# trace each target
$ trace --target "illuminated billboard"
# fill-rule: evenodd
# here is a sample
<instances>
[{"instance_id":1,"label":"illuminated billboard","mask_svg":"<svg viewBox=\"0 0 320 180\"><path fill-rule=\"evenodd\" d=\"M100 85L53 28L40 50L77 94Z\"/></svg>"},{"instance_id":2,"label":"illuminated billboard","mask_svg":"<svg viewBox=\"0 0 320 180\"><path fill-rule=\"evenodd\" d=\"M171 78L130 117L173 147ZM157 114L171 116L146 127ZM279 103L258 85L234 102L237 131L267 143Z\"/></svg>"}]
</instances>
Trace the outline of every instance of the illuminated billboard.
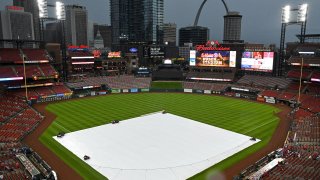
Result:
<instances>
[{"instance_id":1,"label":"illuminated billboard","mask_svg":"<svg viewBox=\"0 0 320 180\"><path fill-rule=\"evenodd\" d=\"M274 54L274 52L265 52L257 51L255 52L247 51L243 53L241 61L241 69L245 70L254 71L272 72L273 68Z\"/></svg>"},{"instance_id":2,"label":"illuminated billboard","mask_svg":"<svg viewBox=\"0 0 320 180\"><path fill-rule=\"evenodd\" d=\"M191 64L191 58L190 61L190 66L197 66L216 67L236 67L236 51L222 51L210 50L206 50L204 51L200 51L196 52L196 57L195 62L192 62Z\"/></svg>"},{"instance_id":3,"label":"illuminated billboard","mask_svg":"<svg viewBox=\"0 0 320 180\"><path fill-rule=\"evenodd\" d=\"M190 66L195 66L196 64L196 51L194 50L190 50L190 61L189 62Z\"/></svg>"},{"instance_id":4,"label":"illuminated billboard","mask_svg":"<svg viewBox=\"0 0 320 180\"><path fill-rule=\"evenodd\" d=\"M108 54L108 58L121 58L121 51L116 51L118 52L109 52Z\"/></svg>"},{"instance_id":5,"label":"illuminated billboard","mask_svg":"<svg viewBox=\"0 0 320 180\"><path fill-rule=\"evenodd\" d=\"M149 47L144 47L144 57L151 58L164 58L165 54L165 50L163 46L150 46L152 47L147 46Z\"/></svg>"},{"instance_id":6,"label":"illuminated billboard","mask_svg":"<svg viewBox=\"0 0 320 180\"><path fill-rule=\"evenodd\" d=\"M101 51L99 50L93 50L92 53L94 56L94 58L100 58L101 54Z\"/></svg>"}]
</instances>

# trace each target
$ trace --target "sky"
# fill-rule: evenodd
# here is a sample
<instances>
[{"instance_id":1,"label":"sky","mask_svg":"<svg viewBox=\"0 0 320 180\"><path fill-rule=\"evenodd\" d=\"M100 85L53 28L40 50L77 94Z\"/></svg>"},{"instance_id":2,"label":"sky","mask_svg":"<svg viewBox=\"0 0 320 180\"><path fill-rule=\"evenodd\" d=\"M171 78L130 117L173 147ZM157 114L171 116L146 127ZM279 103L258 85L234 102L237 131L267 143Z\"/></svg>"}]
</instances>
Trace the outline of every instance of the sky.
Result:
<instances>
[{"instance_id":1,"label":"sky","mask_svg":"<svg viewBox=\"0 0 320 180\"><path fill-rule=\"evenodd\" d=\"M242 21L242 29L241 38L246 42L252 43L275 44L279 46L280 41L281 23L281 8L286 5L290 5L297 8L299 4L305 3L309 4L307 27L306 33L315 33L320 34L320 13L319 9L320 5L320 0L225 0L230 11L238 11L243 16ZM164 0L164 22L176 23L178 29L182 27L193 25L196 14L203 0ZM208 0L203 10L199 20L198 25L208 27L210 30L210 39L222 41L223 35L223 17L226 13L223 4L220 0ZM88 11L89 21L102 24L110 24L110 15L109 0L62 0L67 4L76 4L86 6ZM286 42L298 41L295 35L300 33L300 26L296 25L291 25L287 27L286 36ZM0 0L0 10L3 10L6 5L12 4L12 0ZM48 0L49 4L56 0Z\"/></svg>"}]
</instances>

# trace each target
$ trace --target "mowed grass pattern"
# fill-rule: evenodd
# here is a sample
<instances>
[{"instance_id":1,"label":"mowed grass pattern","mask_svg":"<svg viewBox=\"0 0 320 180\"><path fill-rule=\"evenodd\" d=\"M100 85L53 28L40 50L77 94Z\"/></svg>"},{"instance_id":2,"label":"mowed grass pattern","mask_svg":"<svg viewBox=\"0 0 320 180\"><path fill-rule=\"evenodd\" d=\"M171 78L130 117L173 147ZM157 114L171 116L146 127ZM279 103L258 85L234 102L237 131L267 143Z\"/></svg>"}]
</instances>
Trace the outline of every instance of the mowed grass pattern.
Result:
<instances>
[{"instance_id":1,"label":"mowed grass pattern","mask_svg":"<svg viewBox=\"0 0 320 180\"><path fill-rule=\"evenodd\" d=\"M79 173L85 179L106 179L101 175L54 140L52 137L61 131L70 132L97 126L109 123L113 120L124 120L142 115L159 111L164 109L168 112L177 115L215 126L257 138L263 141L256 144L223 161L207 170L191 178L192 179L204 179L214 171L222 170L230 166L266 145L270 139L279 121L278 117L274 115L281 110L272 106L243 100L219 96L200 95L194 94L160 93L145 93L141 94L126 94L110 95L51 104L47 106L47 109L57 115L56 119L49 127L40 138L40 141L57 154L62 159Z\"/></svg>"}]
</instances>

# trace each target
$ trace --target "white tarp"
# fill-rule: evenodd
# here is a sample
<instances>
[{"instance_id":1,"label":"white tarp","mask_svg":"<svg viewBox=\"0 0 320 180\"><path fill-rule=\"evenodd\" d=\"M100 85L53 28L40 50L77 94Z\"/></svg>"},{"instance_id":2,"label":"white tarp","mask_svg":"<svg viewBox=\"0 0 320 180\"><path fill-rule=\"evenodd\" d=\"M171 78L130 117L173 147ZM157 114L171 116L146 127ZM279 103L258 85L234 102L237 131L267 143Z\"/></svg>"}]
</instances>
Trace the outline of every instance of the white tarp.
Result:
<instances>
[{"instance_id":1,"label":"white tarp","mask_svg":"<svg viewBox=\"0 0 320 180\"><path fill-rule=\"evenodd\" d=\"M253 141L247 136L222 129L185 118L168 113L164 114L160 112L122 121L118 124L108 124L66 134L63 138L53 137L82 160L84 155L90 156L90 160L84 161L110 180L169 180L186 179L208 168L226 158L260 141L260 140Z\"/></svg>"}]
</instances>

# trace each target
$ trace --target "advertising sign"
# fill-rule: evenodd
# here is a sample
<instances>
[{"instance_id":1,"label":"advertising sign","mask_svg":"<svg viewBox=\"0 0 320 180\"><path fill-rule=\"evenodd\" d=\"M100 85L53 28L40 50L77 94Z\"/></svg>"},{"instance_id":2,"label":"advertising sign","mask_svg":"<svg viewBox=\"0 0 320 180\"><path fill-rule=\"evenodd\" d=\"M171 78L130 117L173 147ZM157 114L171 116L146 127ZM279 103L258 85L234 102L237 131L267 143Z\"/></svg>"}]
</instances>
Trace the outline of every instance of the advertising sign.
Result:
<instances>
[{"instance_id":1,"label":"advertising sign","mask_svg":"<svg viewBox=\"0 0 320 180\"><path fill-rule=\"evenodd\" d=\"M196 66L204 66L223 67L236 67L236 51L198 51L196 57Z\"/></svg>"},{"instance_id":2,"label":"advertising sign","mask_svg":"<svg viewBox=\"0 0 320 180\"><path fill-rule=\"evenodd\" d=\"M246 70L253 71L257 71L272 72L273 68L274 54L274 52L262 52L258 51L254 52L247 51L243 53L241 61L241 69Z\"/></svg>"},{"instance_id":3,"label":"advertising sign","mask_svg":"<svg viewBox=\"0 0 320 180\"><path fill-rule=\"evenodd\" d=\"M137 88L134 88L130 89L130 92L133 93L137 93L138 91L138 89Z\"/></svg>"},{"instance_id":4,"label":"advertising sign","mask_svg":"<svg viewBox=\"0 0 320 180\"><path fill-rule=\"evenodd\" d=\"M112 89L111 92L114 93L120 93L122 91L119 89Z\"/></svg>"}]
</instances>

